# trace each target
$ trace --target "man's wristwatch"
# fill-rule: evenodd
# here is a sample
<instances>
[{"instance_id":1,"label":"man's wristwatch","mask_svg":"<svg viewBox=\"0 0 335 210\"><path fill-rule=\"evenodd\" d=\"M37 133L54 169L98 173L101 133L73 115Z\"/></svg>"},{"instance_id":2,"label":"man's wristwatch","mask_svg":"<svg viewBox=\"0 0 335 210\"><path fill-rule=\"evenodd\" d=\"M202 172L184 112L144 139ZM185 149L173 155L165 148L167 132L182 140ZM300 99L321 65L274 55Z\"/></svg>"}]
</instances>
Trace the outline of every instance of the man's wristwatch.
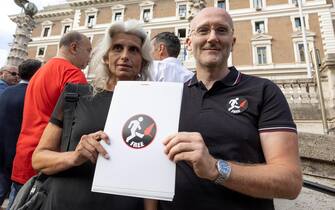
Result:
<instances>
[{"instance_id":1,"label":"man's wristwatch","mask_svg":"<svg viewBox=\"0 0 335 210\"><path fill-rule=\"evenodd\" d=\"M229 177L231 172L231 168L229 164L226 161L219 159L216 164L217 169L219 173L218 177L213 181L217 184L223 185L223 184Z\"/></svg>"}]
</instances>

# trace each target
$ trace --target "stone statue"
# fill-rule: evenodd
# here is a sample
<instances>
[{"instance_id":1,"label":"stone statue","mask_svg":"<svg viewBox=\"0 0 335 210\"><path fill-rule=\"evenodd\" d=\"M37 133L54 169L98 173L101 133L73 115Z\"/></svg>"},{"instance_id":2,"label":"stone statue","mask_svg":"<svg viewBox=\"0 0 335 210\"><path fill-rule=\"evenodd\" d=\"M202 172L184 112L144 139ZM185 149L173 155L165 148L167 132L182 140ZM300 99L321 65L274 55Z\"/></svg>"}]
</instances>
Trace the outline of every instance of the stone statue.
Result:
<instances>
[{"instance_id":1,"label":"stone statue","mask_svg":"<svg viewBox=\"0 0 335 210\"><path fill-rule=\"evenodd\" d=\"M25 4L29 2L28 0L14 0L14 1L19 7L23 8Z\"/></svg>"},{"instance_id":2,"label":"stone statue","mask_svg":"<svg viewBox=\"0 0 335 210\"><path fill-rule=\"evenodd\" d=\"M24 9L25 14L31 17L33 17L38 11L36 5L34 3L30 2L27 0L14 0L15 3L20 7Z\"/></svg>"},{"instance_id":3,"label":"stone statue","mask_svg":"<svg viewBox=\"0 0 335 210\"><path fill-rule=\"evenodd\" d=\"M38 11L38 10L35 4L34 4L30 2L26 3L28 4L25 4L24 8L25 14L31 16L29 17L33 17Z\"/></svg>"}]
</instances>

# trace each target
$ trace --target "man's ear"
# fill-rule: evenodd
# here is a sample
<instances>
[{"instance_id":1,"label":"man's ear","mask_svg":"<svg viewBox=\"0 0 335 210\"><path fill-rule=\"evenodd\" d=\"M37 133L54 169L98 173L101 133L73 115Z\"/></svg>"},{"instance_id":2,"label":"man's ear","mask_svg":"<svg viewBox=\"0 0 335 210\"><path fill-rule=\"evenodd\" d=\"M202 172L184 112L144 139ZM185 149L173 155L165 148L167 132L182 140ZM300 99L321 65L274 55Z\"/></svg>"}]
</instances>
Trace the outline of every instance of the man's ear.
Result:
<instances>
[{"instance_id":1,"label":"man's ear","mask_svg":"<svg viewBox=\"0 0 335 210\"><path fill-rule=\"evenodd\" d=\"M158 54L161 59L167 57L165 56L169 56L168 55L165 44L161 43L159 45L159 49Z\"/></svg>"},{"instance_id":2,"label":"man's ear","mask_svg":"<svg viewBox=\"0 0 335 210\"><path fill-rule=\"evenodd\" d=\"M192 51L191 41L190 37L187 37L185 41L186 47L186 48L188 51Z\"/></svg>"},{"instance_id":3,"label":"man's ear","mask_svg":"<svg viewBox=\"0 0 335 210\"><path fill-rule=\"evenodd\" d=\"M160 54L164 53L165 47L166 46L162 43L160 43L159 46L159 54Z\"/></svg>"},{"instance_id":4,"label":"man's ear","mask_svg":"<svg viewBox=\"0 0 335 210\"><path fill-rule=\"evenodd\" d=\"M70 44L69 49L72 54L76 54L77 52L78 47L78 43L77 42L73 42L71 43Z\"/></svg>"},{"instance_id":5,"label":"man's ear","mask_svg":"<svg viewBox=\"0 0 335 210\"><path fill-rule=\"evenodd\" d=\"M236 42L236 37L233 37L232 48L231 46L231 51L232 53Z\"/></svg>"}]
</instances>

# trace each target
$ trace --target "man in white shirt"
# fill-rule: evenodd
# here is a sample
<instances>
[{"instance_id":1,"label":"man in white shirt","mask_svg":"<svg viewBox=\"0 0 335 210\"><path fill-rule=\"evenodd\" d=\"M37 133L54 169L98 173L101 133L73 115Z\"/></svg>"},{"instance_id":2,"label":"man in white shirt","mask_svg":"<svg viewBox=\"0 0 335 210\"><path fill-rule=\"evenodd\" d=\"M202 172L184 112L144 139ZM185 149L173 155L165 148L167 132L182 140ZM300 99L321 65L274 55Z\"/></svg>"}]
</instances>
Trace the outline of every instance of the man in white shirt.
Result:
<instances>
[{"instance_id":1,"label":"man in white shirt","mask_svg":"<svg viewBox=\"0 0 335 210\"><path fill-rule=\"evenodd\" d=\"M168 32L163 32L158 34L153 38L151 42L153 47L152 56L154 59L153 63L150 68L153 74L152 76L154 81L169 82L185 82L192 78L194 74L193 72L184 67L181 63L177 58L179 54L181 46L179 39L174 33Z\"/></svg>"}]
</instances>

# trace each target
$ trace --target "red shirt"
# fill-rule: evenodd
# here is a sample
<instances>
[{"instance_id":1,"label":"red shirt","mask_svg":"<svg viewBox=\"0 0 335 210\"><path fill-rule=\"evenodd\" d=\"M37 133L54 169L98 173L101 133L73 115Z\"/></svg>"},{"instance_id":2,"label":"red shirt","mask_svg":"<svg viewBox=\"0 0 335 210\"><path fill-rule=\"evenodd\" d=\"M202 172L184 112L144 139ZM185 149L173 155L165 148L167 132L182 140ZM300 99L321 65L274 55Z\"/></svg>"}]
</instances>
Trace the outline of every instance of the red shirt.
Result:
<instances>
[{"instance_id":1,"label":"red shirt","mask_svg":"<svg viewBox=\"0 0 335 210\"><path fill-rule=\"evenodd\" d=\"M63 89L66 83L77 83L86 84L87 81L82 71L73 65L67 60L59 58L52 58L35 73L28 85L24 104L23 119L21 131L18 140L16 148L16 153L13 164L13 169L11 179L16 182L23 184L36 173L33 169L31 163L32 155L48 122L52 112Z\"/></svg>"}]
</instances>

